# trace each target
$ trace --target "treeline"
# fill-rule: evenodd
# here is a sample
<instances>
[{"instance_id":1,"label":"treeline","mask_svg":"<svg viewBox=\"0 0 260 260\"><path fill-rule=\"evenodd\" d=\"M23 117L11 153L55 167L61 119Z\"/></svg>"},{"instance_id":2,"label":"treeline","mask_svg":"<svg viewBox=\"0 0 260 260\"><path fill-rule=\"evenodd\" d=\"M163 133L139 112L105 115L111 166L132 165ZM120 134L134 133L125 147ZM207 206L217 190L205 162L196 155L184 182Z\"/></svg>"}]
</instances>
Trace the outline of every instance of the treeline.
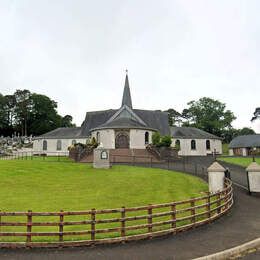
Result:
<instances>
[{"instance_id":1,"label":"treeline","mask_svg":"<svg viewBox=\"0 0 260 260\"><path fill-rule=\"evenodd\" d=\"M23 136L34 135L40 135L47 132L52 130L58 127L67 127L74 126L72 123L72 116L68 115L62 116L58 114L57 109L57 102L51 99L47 96L35 93L32 93L28 90L17 90L11 95L2 95L0 92L0 136L12 136L15 132Z\"/></svg>"},{"instance_id":2,"label":"treeline","mask_svg":"<svg viewBox=\"0 0 260 260\"><path fill-rule=\"evenodd\" d=\"M239 135L255 134L254 130L250 128L246 127L240 129L236 129L232 127L232 123L236 118L232 111L226 109L226 104L219 101L207 97L203 97L196 101L192 101L188 103L188 107L179 112L172 108L168 109L167 111L169 115L169 124L172 126L190 126L198 128L210 133L218 136L223 138L223 142L228 143L235 137ZM254 120L258 117L260 113L260 109L256 110L254 114Z\"/></svg>"}]
</instances>

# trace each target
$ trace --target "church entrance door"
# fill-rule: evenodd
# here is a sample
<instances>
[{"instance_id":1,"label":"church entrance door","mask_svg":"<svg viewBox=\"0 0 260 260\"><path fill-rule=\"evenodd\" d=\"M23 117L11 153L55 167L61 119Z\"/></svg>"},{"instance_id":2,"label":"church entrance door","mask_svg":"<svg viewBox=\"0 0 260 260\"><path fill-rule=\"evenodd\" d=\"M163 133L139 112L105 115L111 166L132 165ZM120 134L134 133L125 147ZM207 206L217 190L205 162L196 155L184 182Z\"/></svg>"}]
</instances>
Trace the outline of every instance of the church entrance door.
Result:
<instances>
[{"instance_id":1,"label":"church entrance door","mask_svg":"<svg viewBox=\"0 0 260 260\"><path fill-rule=\"evenodd\" d=\"M129 148L129 137L127 133L120 133L116 136L115 143L115 147L116 149L121 148Z\"/></svg>"}]
</instances>

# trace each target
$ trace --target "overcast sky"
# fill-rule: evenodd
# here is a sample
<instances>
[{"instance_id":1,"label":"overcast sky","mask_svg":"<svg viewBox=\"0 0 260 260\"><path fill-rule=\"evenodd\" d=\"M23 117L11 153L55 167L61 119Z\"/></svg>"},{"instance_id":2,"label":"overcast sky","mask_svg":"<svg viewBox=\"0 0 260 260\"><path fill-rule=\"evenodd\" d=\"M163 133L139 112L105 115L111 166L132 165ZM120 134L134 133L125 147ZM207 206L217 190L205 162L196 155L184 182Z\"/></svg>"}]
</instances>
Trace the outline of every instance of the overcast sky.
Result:
<instances>
[{"instance_id":1,"label":"overcast sky","mask_svg":"<svg viewBox=\"0 0 260 260\"><path fill-rule=\"evenodd\" d=\"M233 127L259 127L260 123L251 124L250 120L255 109L260 103L260 0L210 0L201 1L197 0L94 0L0 0L0 93L11 94L17 89L28 89L33 92L44 94L58 102L58 110L62 115L71 114L77 124L81 124L87 111L117 108L121 105L121 101L126 68L128 68L133 107L143 109L163 109L174 108L181 112L189 101L205 96L220 100L238 117Z\"/></svg>"}]
</instances>

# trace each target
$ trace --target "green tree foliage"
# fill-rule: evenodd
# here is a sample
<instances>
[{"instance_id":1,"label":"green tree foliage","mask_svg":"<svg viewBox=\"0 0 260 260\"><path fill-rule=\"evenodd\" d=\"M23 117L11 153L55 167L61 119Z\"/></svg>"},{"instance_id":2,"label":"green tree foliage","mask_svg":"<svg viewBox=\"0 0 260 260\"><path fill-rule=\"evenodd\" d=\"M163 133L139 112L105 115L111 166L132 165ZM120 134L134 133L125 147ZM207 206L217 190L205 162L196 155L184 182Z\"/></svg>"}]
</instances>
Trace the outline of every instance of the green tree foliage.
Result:
<instances>
[{"instance_id":1,"label":"green tree foliage","mask_svg":"<svg viewBox=\"0 0 260 260\"><path fill-rule=\"evenodd\" d=\"M166 135L167 136L163 136L161 137L160 146L165 147L170 147L172 142L171 137Z\"/></svg>"},{"instance_id":2,"label":"green tree foliage","mask_svg":"<svg viewBox=\"0 0 260 260\"><path fill-rule=\"evenodd\" d=\"M31 94L29 90L16 90L14 94L15 102L14 116L16 121L17 125L20 125L21 129L21 134L23 135L27 135L27 129L29 117L29 115L31 108L32 105Z\"/></svg>"},{"instance_id":3,"label":"green tree foliage","mask_svg":"<svg viewBox=\"0 0 260 260\"><path fill-rule=\"evenodd\" d=\"M207 97L203 97L196 101L192 101L188 103L188 108L183 110L182 116L187 121L183 125L196 127L203 130L216 135L221 136L224 131L232 128L231 124L236 118L230 110L226 110L226 105L217 100L212 99Z\"/></svg>"},{"instance_id":4,"label":"green tree foliage","mask_svg":"<svg viewBox=\"0 0 260 260\"><path fill-rule=\"evenodd\" d=\"M160 142L161 137L159 132L154 132L152 135L152 144L156 146L158 146Z\"/></svg>"},{"instance_id":5,"label":"green tree foliage","mask_svg":"<svg viewBox=\"0 0 260 260\"><path fill-rule=\"evenodd\" d=\"M71 127L76 125L72 123L73 118L72 117L71 115L65 115L65 116L61 118L61 126L64 127Z\"/></svg>"},{"instance_id":6,"label":"green tree foliage","mask_svg":"<svg viewBox=\"0 0 260 260\"><path fill-rule=\"evenodd\" d=\"M230 128L232 129L224 130L222 134L224 144L225 143L230 143L231 141L231 140L240 135L246 135L255 134L255 131L253 129L246 127L245 127L241 129Z\"/></svg>"},{"instance_id":7,"label":"green tree foliage","mask_svg":"<svg viewBox=\"0 0 260 260\"><path fill-rule=\"evenodd\" d=\"M61 126L61 116L59 116L56 109L57 109L57 103L48 97L44 95L36 94L35 93L31 95L31 97L32 105L30 113L29 128L31 133L35 135L39 135L45 133L54 129Z\"/></svg>"},{"instance_id":8,"label":"green tree foliage","mask_svg":"<svg viewBox=\"0 0 260 260\"><path fill-rule=\"evenodd\" d=\"M152 134L152 143L154 146L161 147L170 147L172 142L171 137L172 136L166 136L168 135L162 136L161 136L159 132L156 132Z\"/></svg>"},{"instance_id":9,"label":"green tree foliage","mask_svg":"<svg viewBox=\"0 0 260 260\"><path fill-rule=\"evenodd\" d=\"M7 135L11 136L15 131L20 133L22 135L40 135L47 132L52 130L58 127L66 127L75 126L72 123L72 116L66 115L63 117L58 114L57 109L57 103L46 96L34 93L32 93L28 90L16 90L13 95L8 95L4 96L0 93L0 135Z\"/></svg>"},{"instance_id":10,"label":"green tree foliage","mask_svg":"<svg viewBox=\"0 0 260 260\"><path fill-rule=\"evenodd\" d=\"M174 109L172 108L170 108L166 111L164 112L168 112L168 117L169 125L172 126L177 126L181 125L182 121L182 117L181 113L180 113Z\"/></svg>"}]
</instances>

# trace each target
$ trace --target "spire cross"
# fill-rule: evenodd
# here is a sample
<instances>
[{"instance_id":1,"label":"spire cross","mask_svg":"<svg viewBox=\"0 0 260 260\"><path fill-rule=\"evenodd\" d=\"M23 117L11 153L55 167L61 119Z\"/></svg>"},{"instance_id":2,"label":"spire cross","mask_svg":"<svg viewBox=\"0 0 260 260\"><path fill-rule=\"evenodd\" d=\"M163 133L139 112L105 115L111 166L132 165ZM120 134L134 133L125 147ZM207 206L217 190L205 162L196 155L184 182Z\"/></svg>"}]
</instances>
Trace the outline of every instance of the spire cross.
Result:
<instances>
[{"instance_id":1,"label":"spire cross","mask_svg":"<svg viewBox=\"0 0 260 260\"><path fill-rule=\"evenodd\" d=\"M128 74L128 69L126 69L126 74Z\"/></svg>"}]
</instances>

